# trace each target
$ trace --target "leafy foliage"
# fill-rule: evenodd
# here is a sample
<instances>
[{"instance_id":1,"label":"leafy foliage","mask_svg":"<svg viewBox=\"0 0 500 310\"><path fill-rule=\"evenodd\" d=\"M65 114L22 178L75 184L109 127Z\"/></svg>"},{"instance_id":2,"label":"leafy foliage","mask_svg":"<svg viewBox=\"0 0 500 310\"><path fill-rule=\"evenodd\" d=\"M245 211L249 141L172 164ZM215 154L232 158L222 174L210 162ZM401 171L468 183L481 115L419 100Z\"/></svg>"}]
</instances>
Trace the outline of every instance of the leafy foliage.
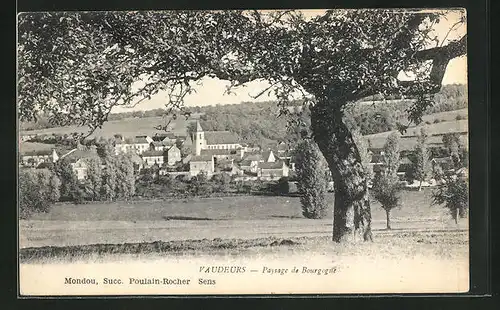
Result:
<instances>
[{"instance_id":1,"label":"leafy foliage","mask_svg":"<svg viewBox=\"0 0 500 310\"><path fill-rule=\"evenodd\" d=\"M68 201L79 202L83 201L84 197L84 193L81 187L69 161L64 158L57 161L54 165L54 171L60 180L61 184L60 193L60 199L63 201Z\"/></svg>"},{"instance_id":2,"label":"leafy foliage","mask_svg":"<svg viewBox=\"0 0 500 310\"><path fill-rule=\"evenodd\" d=\"M386 174L380 174L375 177L373 191L375 199L381 203L381 207L386 211L387 225L387 229L391 229L390 220L390 214L391 210L395 208L399 205L401 198L400 194L401 190L398 180L394 175Z\"/></svg>"},{"instance_id":3,"label":"leafy foliage","mask_svg":"<svg viewBox=\"0 0 500 310\"><path fill-rule=\"evenodd\" d=\"M376 175L373 188L374 196L381 204L381 206L386 212L387 229L391 229L390 220L390 214L391 210L398 206L401 198L400 194L401 188L399 185L399 180L397 173L400 164L399 160L400 160L399 133L394 133L389 135L384 146L384 150L383 161L385 170Z\"/></svg>"},{"instance_id":4,"label":"leafy foliage","mask_svg":"<svg viewBox=\"0 0 500 310\"><path fill-rule=\"evenodd\" d=\"M20 218L25 219L35 212L48 212L53 203L59 200L59 193L60 181L56 175L49 170L43 169L22 169L19 174L19 210Z\"/></svg>"},{"instance_id":5,"label":"leafy foliage","mask_svg":"<svg viewBox=\"0 0 500 310\"><path fill-rule=\"evenodd\" d=\"M400 164L400 152L399 137L399 133L395 132L389 135L384 146L384 154L382 158L386 171L385 173L395 178Z\"/></svg>"},{"instance_id":6,"label":"leafy foliage","mask_svg":"<svg viewBox=\"0 0 500 310\"><path fill-rule=\"evenodd\" d=\"M423 126L417 139L417 144L413 153L409 157L412 162L412 166L409 173L408 178L411 180L416 180L420 182L420 186L426 179L431 171L430 160L430 152L427 146L427 141L428 135L425 128Z\"/></svg>"},{"instance_id":7,"label":"leafy foliage","mask_svg":"<svg viewBox=\"0 0 500 310\"><path fill-rule=\"evenodd\" d=\"M450 214L457 224L458 222L458 217L462 218L466 217L467 212L468 208L468 182L466 178L460 176L454 175L449 176L444 176L444 181L433 193L433 200L435 204L444 205L450 212Z\"/></svg>"},{"instance_id":8,"label":"leafy foliage","mask_svg":"<svg viewBox=\"0 0 500 310\"><path fill-rule=\"evenodd\" d=\"M107 119L112 106L134 103L164 90L169 91L169 107L179 108L184 96L192 91L189 83L205 76L231 80L234 86L251 80L266 79L273 85L280 105L288 104L291 93L303 89L317 98L330 97L333 89L350 101L380 94L384 96L425 94L438 91L439 87L422 73L418 78L420 83L397 83L397 74L403 70L409 71L426 68L423 64L441 50L450 59L464 53L464 39L437 49L413 53L426 48L433 39L428 35L441 14L386 10L331 11L307 21L300 12L288 11L265 14L254 11L192 11L72 13L26 13L19 16L19 96L20 116L22 120L33 120L42 110L49 116L51 122L57 124L83 124L96 129ZM417 103L411 113L418 113ZM329 75L329 82L323 79Z\"/></svg>"},{"instance_id":9,"label":"leafy foliage","mask_svg":"<svg viewBox=\"0 0 500 310\"><path fill-rule=\"evenodd\" d=\"M100 159L95 157L93 157L84 159L87 167L87 177L85 181L84 187L86 188L86 192L88 192L88 199L93 200L99 200L100 198L102 186L102 164Z\"/></svg>"},{"instance_id":10,"label":"leafy foliage","mask_svg":"<svg viewBox=\"0 0 500 310\"><path fill-rule=\"evenodd\" d=\"M300 197L304 217L314 219L323 218L326 216L327 206L325 196L327 192L327 176L328 166L317 145L312 140L306 140L299 144L296 152L297 160L296 165L298 182L297 186L301 196Z\"/></svg>"}]
</instances>

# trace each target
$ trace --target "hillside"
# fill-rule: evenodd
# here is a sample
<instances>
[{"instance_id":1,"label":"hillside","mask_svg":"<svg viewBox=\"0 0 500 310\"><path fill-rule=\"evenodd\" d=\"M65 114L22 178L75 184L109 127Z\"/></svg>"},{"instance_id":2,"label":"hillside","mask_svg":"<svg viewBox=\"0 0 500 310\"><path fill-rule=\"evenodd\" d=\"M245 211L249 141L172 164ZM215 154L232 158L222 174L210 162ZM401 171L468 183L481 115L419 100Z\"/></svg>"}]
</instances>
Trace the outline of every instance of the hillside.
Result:
<instances>
[{"instance_id":1,"label":"hillside","mask_svg":"<svg viewBox=\"0 0 500 310\"><path fill-rule=\"evenodd\" d=\"M463 109L461 110L436 113L428 115L423 118L424 123L420 124L421 125L410 127L401 137L400 143L401 150L410 150L416 145L416 136L420 131L421 128L425 127L430 137L428 140L429 144L442 144L442 135L446 133L458 132L462 134L462 140L467 146L468 120L456 120L457 115L461 115L463 117L467 117L467 109ZM382 148L387 138L392 133L396 130L363 136L368 140L372 148ZM437 119L441 121L438 123L432 123ZM426 122L430 122L430 124L425 123Z\"/></svg>"},{"instance_id":2,"label":"hillside","mask_svg":"<svg viewBox=\"0 0 500 310\"><path fill-rule=\"evenodd\" d=\"M154 116L156 117L136 118L130 118L105 122L101 129L97 129L89 138L98 137L111 138L115 134L121 134L126 137L140 135L153 135L157 130L153 127L160 125L165 125L167 121L164 117ZM67 126L65 127L59 127L25 131L21 131L21 134L59 134L61 135L75 133L87 133L90 129L85 126ZM188 123L191 121L183 119L176 120L172 120L170 124L171 126L171 131L177 133L186 133Z\"/></svg>"}]
</instances>

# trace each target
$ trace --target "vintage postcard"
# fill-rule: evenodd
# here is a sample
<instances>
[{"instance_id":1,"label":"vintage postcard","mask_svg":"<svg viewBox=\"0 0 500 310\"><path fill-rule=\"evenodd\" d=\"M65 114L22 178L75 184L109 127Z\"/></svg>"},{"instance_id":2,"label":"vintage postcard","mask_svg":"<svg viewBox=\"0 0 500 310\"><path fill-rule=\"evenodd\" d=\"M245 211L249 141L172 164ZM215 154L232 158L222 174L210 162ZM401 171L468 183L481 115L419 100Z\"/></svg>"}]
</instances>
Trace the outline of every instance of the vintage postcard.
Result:
<instances>
[{"instance_id":1,"label":"vintage postcard","mask_svg":"<svg viewBox=\"0 0 500 310\"><path fill-rule=\"evenodd\" d=\"M454 293L469 292L467 29L466 9L435 10L423 9L156 11L82 12L22 12L18 14L17 53L18 150L19 296L312 294Z\"/></svg>"}]
</instances>

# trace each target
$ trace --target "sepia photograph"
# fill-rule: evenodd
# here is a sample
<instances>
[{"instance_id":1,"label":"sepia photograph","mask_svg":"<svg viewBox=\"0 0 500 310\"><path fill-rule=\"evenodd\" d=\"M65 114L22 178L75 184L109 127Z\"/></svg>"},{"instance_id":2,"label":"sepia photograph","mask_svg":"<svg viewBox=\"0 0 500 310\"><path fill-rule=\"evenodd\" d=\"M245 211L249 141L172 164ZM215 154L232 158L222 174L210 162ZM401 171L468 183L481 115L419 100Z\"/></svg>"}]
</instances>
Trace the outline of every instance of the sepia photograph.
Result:
<instances>
[{"instance_id":1,"label":"sepia photograph","mask_svg":"<svg viewBox=\"0 0 500 310\"><path fill-rule=\"evenodd\" d=\"M18 248L19 297L157 295L183 296L196 295L467 293L470 289L469 232L469 141L467 51L467 11L461 8L437 9L181 10L20 12L17 16Z\"/></svg>"}]
</instances>

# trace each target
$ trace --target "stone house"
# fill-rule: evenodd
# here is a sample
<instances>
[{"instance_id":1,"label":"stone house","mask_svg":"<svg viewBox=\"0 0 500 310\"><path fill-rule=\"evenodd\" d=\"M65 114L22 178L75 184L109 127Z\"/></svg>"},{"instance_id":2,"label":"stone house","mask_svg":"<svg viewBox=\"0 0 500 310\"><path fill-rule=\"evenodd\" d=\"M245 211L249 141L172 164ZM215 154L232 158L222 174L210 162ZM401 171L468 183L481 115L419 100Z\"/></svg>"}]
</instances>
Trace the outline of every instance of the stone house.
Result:
<instances>
[{"instance_id":1,"label":"stone house","mask_svg":"<svg viewBox=\"0 0 500 310\"><path fill-rule=\"evenodd\" d=\"M213 174L215 169L214 164L214 157L210 155L201 155L199 156L192 156L190 162L190 176L194 176L198 175L201 171L203 171L208 175L206 176L211 177Z\"/></svg>"},{"instance_id":2,"label":"stone house","mask_svg":"<svg viewBox=\"0 0 500 310\"><path fill-rule=\"evenodd\" d=\"M259 163L258 168L257 176L263 179L268 179L272 180L281 178L282 177L288 177L289 175L289 167L282 161L277 161L273 162L263 162Z\"/></svg>"}]
</instances>

